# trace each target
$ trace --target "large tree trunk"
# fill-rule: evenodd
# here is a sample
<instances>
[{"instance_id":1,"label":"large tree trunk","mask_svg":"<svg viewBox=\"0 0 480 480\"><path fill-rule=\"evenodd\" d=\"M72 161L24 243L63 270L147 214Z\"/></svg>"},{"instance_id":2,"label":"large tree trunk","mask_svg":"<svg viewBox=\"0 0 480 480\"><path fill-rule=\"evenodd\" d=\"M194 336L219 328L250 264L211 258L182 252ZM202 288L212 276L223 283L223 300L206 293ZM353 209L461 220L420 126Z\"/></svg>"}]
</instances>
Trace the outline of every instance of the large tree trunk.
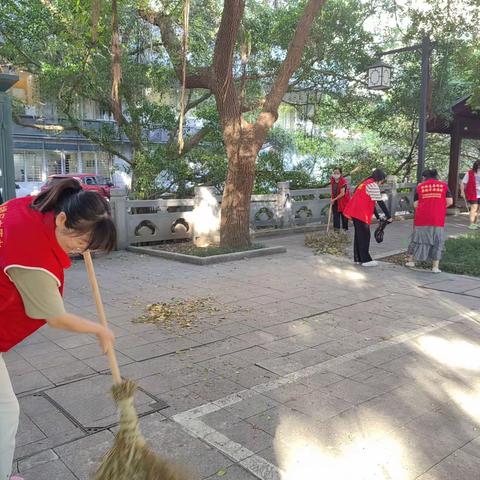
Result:
<instances>
[{"instance_id":1,"label":"large tree trunk","mask_svg":"<svg viewBox=\"0 0 480 480\"><path fill-rule=\"evenodd\" d=\"M187 75L186 84L187 88L200 88L209 90L214 95L222 127L223 137L228 159L228 170L221 211L221 230L220 234L222 246L247 246L250 242L249 230L250 220L250 198L254 183L256 158L259 151L278 116L278 108L288 88L290 78L298 67L313 23L326 0L308 0L298 24L284 60L265 99L262 110L254 124L247 123L242 117L242 99L236 89L233 70L235 49L239 30L244 14L246 0L224 0L222 16L215 44L213 62L211 66L196 69L195 74ZM144 19L160 27L163 41L179 79L181 79L181 45L177 38L173 24L166 15L149 11L140 11Z\"/></svg>"},{"instance_id":2,"label":"large tree trunk","mask_svg":"<svg viewBox=\"0 0 480 480\"><path fill-rule=\"evenodd\" d=\"M243 125L241 132L238 124L230 129L224 127L224 138L228 160L228 166L227 177L222 200L221 213L220 237L222 246L244 247L250 245L250 235L249 231L250 221L250 203L255 177L255 169L257 154L265 139L252 124ZM230 134L233 129L234 134Z\"/></svg>"}]
</instances>

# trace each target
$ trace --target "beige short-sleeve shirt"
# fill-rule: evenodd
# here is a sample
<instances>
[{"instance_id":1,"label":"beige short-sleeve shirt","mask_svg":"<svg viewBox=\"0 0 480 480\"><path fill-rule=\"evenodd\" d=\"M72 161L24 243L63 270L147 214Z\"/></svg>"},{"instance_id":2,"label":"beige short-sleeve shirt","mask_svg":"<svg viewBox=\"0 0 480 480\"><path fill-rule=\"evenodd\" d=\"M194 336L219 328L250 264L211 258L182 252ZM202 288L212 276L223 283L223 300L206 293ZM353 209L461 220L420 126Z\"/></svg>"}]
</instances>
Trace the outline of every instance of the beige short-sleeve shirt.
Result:
<instances>
[{"instance_id":1,"label":"beige short-sleeve shirt","mask_svg":"<svg viewBox=\"0 0 480 480\"><path fill-rule=\"evenodd\" d=\"M9 277L15 285L21 296L25 309L26 314L30 317L36 319L44 319L46 320L64 315L66 313L64 303L58 288L57 281L53 276L42 270L36 269L17 267L11 267L6 271Z\"/></svg>"}]
</instances>

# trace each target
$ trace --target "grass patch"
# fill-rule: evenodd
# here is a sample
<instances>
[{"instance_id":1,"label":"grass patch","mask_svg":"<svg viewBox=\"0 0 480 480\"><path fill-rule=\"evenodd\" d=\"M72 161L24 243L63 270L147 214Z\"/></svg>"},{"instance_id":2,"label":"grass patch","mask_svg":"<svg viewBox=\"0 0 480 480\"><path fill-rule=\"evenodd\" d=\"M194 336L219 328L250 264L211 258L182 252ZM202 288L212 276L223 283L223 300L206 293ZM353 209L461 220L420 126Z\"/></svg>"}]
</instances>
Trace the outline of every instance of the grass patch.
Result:
<instances>
[{"instance_id":1,"label":"grass patch","mask_svg":"<svg viewBox=\"0 0 480 480\"><path fill-rule=\"evenodd\" d=\"M454 273L476 276L480 276L480 235L477 233L468 233L455 238L449 238L445 244L445 251L441 261L440 266L444 271Z\"/></svg>"},{"instance_id":2,"label":"grass patch","mask_svg":"<svg viewBox=\"0 0 480 480\"><path fill-rule=\"evenodd\" d=\"M350 244L351 242L347 234L343 232L330 232L323 234L316 233L314 234L309 234L305 236L305 246L312 248L315 254L329 254L337 256L346 256L346 249Z\"/></svg>"},{"instance_id":3,"label":"grass patch","mask_svg":"<svg viewBox=\"0 0 480 480\"><path fill-rule=\"evenodd\" d=\"M445 248L440 264L440 269L446 272L480 277L480 235L477 233L469 233L453 238L446 239ZM407 255L403 253L384 258L381 260L400 265L405 265ZM425 269L432 269L432 262L416 262L416 268Z\"/></svg>"},{"instance_id":4,"label":"grass patch","mask_svg":"<svg viewBox=\"0 0 480 480\"><path fill-rule=\"evenodd\" d=\"M218 245L213 245L206 247L197 247L191 242L183 242L179 243L166 244L159 246L155 246L154 248L170 252L196 256L199 257L205 257L226 254L260 249L266 247L262 244L252 244L246 247L221 247Z\"/></svg>"}]
</instances>

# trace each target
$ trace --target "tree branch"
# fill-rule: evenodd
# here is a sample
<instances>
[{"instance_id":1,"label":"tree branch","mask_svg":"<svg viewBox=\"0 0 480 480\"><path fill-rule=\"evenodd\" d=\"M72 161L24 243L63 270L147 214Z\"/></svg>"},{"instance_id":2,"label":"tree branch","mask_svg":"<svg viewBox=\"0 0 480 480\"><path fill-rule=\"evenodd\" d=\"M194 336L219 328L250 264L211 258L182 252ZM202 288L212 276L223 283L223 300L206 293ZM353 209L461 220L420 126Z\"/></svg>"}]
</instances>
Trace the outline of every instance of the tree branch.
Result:
<instances>
[{"instance_id":1,"label":"tree branch","mask_svg":"<svg viewBox=\"0 0 480 480\"><path fill-rule=\"evenodd\" d=\"M213 58L213 66L215 86L215 93L223 97L227 91L229 92L234 91L232 65L233 67L233 57L238 34L245 7L245 0L224 0L224 4L221 21L216 39Z\"/></svg>"},{"instance_id":2,"label":"tree branch","mask_svg":"<svg viewBox=\"0 0 480 480\"><path fill-rule=\"evenodd\" d=\"M398 175L400 171L412 161L413 157L414 150L418 142L419 136L418 132L413 141L409 152L405 160L393 173L393 175Z\"/></svg>"},{"instance_id":3,"label":"tree branch","mask_svg":"<svg viewBox=\"0 0 480 480\"><path fill-rule=\"evenodd\" d=\"M210 131L210 126L204 126L197 132L193 135L185 142L184 147L182 151L182 156L184 155L197 146Z\"/></svg>"},{"instance_id":4,"label":"tree branch","mask_svg":"<svg viewBox=\"0 0 480 480\"><path fill-rule=\"evenodd\" d=\"M266 97L263 109L257 120L256 126L262 129L268 129L272 127L278 116L278 108L288 88L290 79L293 74L300 64L304 48L308 40L313 23L325 1L326 0L309 0L297 25L294 36L289 46L286 57L275 80L269 93Z\"/></svg>"},{"instance_id":5,"label":"tree branch","mask_svg":"<svg viewBox=\"0 0 480 480\"><path fill-rule=\"evenodd\" d=\"M32 69L31 67L32 65L41 71L42 65L37 62L27 55L20 47L17 41L11 39L9 35L3 30L0 30L1 35L8 41L10 45L14 47L18 52L27 62L24 66L25 66L27 71L31 73L35 73L37 71L31 71ZM18 64L14 66L18 67L16 68L23 66Z\"/></svg>"},{"instance_id":6,"label":"tree branch","mask_svg":"<svg viewBox=\"0 0 480 480\"><path fill-rule=\"evenodd\" d=\"M68 120L71 124L71 128L79 133L94 143L98 145L107 152L117 156L126 162L130 165L132 164L132 160L118 150L114 148L111 144L105 141L99 136L95 134L90 130L81 126L80 122L75 118L68 112L65 112Z\"/></svg>"},{"instance_id":7,"label":"tree branch","mask_svg":"<svg viewBox=\"0 0 480 480\"><path fill-rule=\"evenodd\" d=\"M180 81L182 80L182 49L181 44L176 34L170 17L159 12L156 12L151 9L142 9L138 9L139 16L147 22L159 28L161 33L163 43L177 76ZM196 69L195 73L187 73L186 84L186 88L201 88L210 89L211 85L211 72L210 68L205 67ZM192 69L187 66L187 72Z\"/></svg>"},{"instance_id":8,"label":"tree branch","mask_svg":"<svg viewBox=\"0 0 480 480\"><path fill-rule=\"evenodd\" d=\"M188 103L187 104L185 108L185 113L186 113L190 110L197 107L199 105L211 97L212 93L208 92L203 95L197 99L192 101Z\"/></svg>"}]
</instances>

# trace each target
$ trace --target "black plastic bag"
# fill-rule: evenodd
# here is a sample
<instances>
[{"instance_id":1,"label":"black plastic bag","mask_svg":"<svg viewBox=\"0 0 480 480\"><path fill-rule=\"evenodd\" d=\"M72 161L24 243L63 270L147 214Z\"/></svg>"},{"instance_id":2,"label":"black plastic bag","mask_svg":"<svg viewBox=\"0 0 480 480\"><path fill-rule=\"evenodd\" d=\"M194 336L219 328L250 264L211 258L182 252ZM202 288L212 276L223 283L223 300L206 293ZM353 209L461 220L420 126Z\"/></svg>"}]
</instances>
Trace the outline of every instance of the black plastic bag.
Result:
<instances>
[{"instance_id":1,"label":"black plastic bag","mask_svg":"<svg viewBox=\"0 0 480 480\"><path fill-rule=\"evenodd\" d=\"M374 233L374 236L377 243L382 243L383 241L384 235L384 231L386 227L389 222L385 219L380 219L377 227Z\"/></svg>"}]
</instances>

